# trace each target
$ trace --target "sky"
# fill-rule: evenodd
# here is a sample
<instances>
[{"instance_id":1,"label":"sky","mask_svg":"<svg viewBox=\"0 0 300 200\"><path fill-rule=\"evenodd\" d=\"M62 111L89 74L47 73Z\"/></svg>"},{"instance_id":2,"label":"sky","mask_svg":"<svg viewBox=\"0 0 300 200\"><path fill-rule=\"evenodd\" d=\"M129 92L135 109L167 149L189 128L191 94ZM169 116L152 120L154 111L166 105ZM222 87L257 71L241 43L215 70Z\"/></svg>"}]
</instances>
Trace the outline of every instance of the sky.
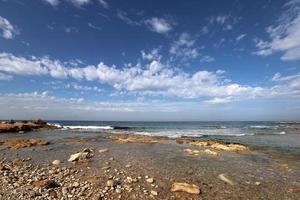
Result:
<instances>
[{"instance_id":1,"label":"sky","mask_svg":"<svg viewBox=\"0 0 300 200\"><path fill-rule=\"evenodd\" d=\"M220 0L189 1L177 0L126 0L0 0L0 119L31 119L39 117L50 120L117 120L167 121L256 120L300 120L300 0L239 0L218 1Z\"/></svg>"}]
</instances>

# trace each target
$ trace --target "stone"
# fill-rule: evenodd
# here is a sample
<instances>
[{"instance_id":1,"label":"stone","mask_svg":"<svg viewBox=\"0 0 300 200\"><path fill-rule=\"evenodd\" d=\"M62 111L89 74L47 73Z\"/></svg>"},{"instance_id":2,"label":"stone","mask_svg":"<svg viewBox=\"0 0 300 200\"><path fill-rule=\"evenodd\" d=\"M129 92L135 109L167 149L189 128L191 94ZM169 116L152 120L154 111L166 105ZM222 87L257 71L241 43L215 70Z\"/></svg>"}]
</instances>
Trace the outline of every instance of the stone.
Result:
<instances>
[{"instance_id":1,"label":"stone","mask_svg":"<svg viewBox=\"0 0 300 200\"><path fill-rule=\"evenodd\" d=\"M129 164L128 164L124 167L129 168L132 166Z\"/></svg>"},{"instance_id":2,"label":"stone","mask_svg":"<svg viewBox=\"0 0 300 200\"><path fill-rule=\"evenodd\" d=\"M158 194L158 192L153 190L151 190L150 194L154 196L157 196Z\"/></svg>"},{"instance_id":3,"label":"stone","mask_svg":"<svg viewBox=\"0 0 300 200\"><path fill-rule=\"evenodd\" d=\"M261 186L261 182L257 182L259 181L255 182L255 185L259 186L260 184Z\"/></svg>"},{"instance_id":4,"label":"stone","mask_svg":"<svg viewBox=\"0 0 300 200\"><path fill-rule=\"evenodd\" d=\"M108 180L106 184L108 187L113 187L115 184L113 180Z\"/></svg>"},{"instance_id":5,"label":"stone","mask_svg":"<svg viewBox=\"0 0 300 200\"><path fill-rule=\"evenodd\" d=\"M105 153L109 151L107 148L103 148L105 149L101 149L100 148L99 153Z\"/></svg>"},{"instance_id":6,"label":"stone","mask_svg":"<svg viewBox=\"0 0 300 200\"><path fill-rule=\"evenodd\" d=\"M87 158L89 153L87 152L78 152L80 153L72 154L68 160L70 162L78 161L78 160L82 159L86 159Z\"/></svg>"},{"instance_id":7,"label":"stone","mask_svg":"<svg viewBox=\"0 0 300 200\"><path fill-rule=\"evenodd\" d=\"M197 185L185 183L181 183L177 182L175 183L173 183L171 189L172 192L185 192L191 194L200 194L200 189Z\"/></svg>"},{"instance_id":8,"label":"stone","mask_svg":"<svg viewBox=\"0 0 300 200\"><path fill-rule=\"evenodd\" d=\"M236 184L228 178L223 174L219 174L218 177L219 179L229 184L229 185L233 185L232 186Z\"/></svg>"},{"instance_id":9,"label":"stone","mask_svg":"<svg viewBox=\"0 0 300 200\"><path fill-rule=\"evenodd\" d=\"M149 178L145 180L149 183L153 183L154 181L154 179L153 178Z\"/></svg>"},{"instance_id":10,"label":"stone","mask_svg":"<svg viewBox=\"0 0 300 200\"><path fill-rule=\"evenodd\" d=\"M38 180L40 181L36 181L35 180L34 185L41 188L42 187L47 189L52 188L58 187L59 185L53 180Z\"/></svg>"},{"instance_id":11,"label":"stone","mask_svg":"<svg viewBox=\"0 0 300 200\"><path fill-rule=\"evenodd\" d=\"M78 182L74 182L72 186L74 187L78 187L80 184Z\"/></svg>"},{"instance_id":12,"label":"stone","mask_svg":"<svg viewBox=\"0 0 300 200\"><path fill-rule=\"evenodd\" d=\"M54 165L58 165L62 162L59 160L55 160L51 163Z\"/></svg>"}]
</instances>

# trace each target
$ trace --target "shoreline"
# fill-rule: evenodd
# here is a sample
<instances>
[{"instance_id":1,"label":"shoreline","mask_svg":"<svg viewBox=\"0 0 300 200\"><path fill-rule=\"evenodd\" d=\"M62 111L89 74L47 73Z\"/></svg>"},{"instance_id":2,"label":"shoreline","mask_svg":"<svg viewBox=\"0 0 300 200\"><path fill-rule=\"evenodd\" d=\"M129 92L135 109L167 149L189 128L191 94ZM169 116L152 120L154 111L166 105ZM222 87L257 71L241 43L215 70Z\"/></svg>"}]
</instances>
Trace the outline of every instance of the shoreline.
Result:
<instances>
[{"instance_id":1,"label":"shoreline","mask_svg":"<svg viewBox=\"0 0 300 200\"><path fill-rule=\"evenodd\" d=\"M98 135L77 137L76 131L70 133L62 131L50 130L45 132L34 132L26 134L16 134L20 140L41 139L49 142L48 144L28 146L21 148L10 148L5 144L0 145L0 174L1 182L0 197L7 199L40 199L44 198L53 199L181 199L262 199L275 199L300 199L300 170L299 166L286 163L284 159L275 159L269 154L245 145L238 146L242 151L231 150L227 151L226 146L235 143L189 138L179 140L162 137L141 136L133 135ZM171 191L174 183L185 183L198 186L201 194L190 194L186 192ZM43 134L65 134L70 136L63 138L58 137L43 139ZM77 161L69 162L70 156L81 153ZM6 140L14 140L11 132ZM59 160L59 164L53 164L55 160Z\"/></svg>"}]
</instances>

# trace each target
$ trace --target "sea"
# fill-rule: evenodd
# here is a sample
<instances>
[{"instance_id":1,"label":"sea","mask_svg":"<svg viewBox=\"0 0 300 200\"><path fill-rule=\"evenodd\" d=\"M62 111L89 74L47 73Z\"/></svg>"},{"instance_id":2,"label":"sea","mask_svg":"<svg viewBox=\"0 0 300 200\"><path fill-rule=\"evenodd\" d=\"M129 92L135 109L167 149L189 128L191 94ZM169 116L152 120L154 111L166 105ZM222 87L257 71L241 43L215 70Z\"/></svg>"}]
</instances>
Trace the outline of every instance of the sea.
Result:
<instances>
[{"instance_id":1,"label":"sea","mask_svg":"<svg viewBox=\"0 0 300 200\"><path fill-rule=\"evenodd\" d=\"M195 121L173 122L161 122L111 121L51 121L48 123L55 125L68 132L75 132L80 135L97 134L105 133L106 134L138 134L152 136L164 136L172 138L189 137L211 139L216 139L246 144L259 147L269 147L276 148L283 150L300 152L300 123L294 122L255 121Z\"/></svg>"}]
</instances>

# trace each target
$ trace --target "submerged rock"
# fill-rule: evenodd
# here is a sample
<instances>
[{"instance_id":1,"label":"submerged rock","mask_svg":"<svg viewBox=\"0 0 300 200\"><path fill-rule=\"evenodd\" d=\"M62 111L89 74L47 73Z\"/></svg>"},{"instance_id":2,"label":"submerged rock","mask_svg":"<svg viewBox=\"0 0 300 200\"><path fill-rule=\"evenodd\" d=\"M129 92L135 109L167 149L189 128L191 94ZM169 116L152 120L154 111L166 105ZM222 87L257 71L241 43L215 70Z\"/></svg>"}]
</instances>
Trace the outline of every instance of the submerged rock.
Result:
<instances>
[{"instance_id":1,"label":"submerged rock","mask_svg":"<svg viewBox=\"0 0 300 200\"><path fill-rule=\"evenodd\" d=\"M36 139L24 140L20 139L16 140L14 139L10 139L12 140L8 140L1 142L0 143L2 143L8 146L13 149L16 149L30 147L40 145L48 145L49 143L48 141L44 140Z\"/></svg>"},{"instance_id":2,"label":"submerged rock","mask_svg":"<svg viewBox=\"0 0 300 200\"><path fill-rule=\"evenodd\" d=\"M173 183L171 189L172 192L186 192L192 194L200 194L200 189L197 185L185 183L180 183L176 182L178 183Z\"/></svg>"},{"instance_id":3,"label":"submerged rock","mask_svg":"<svg viewBox=\"0 0 300 200\"><path fill-rule=\"evenodd\" d=\"M160 139L164 137L159 138L151 137L152 136L138 135L128 134L124 135L120 134L118 135L114 135L110 137L113 140L122 143L156 143L159 141L155 139Z\"/></svg>"}]
</instances>

